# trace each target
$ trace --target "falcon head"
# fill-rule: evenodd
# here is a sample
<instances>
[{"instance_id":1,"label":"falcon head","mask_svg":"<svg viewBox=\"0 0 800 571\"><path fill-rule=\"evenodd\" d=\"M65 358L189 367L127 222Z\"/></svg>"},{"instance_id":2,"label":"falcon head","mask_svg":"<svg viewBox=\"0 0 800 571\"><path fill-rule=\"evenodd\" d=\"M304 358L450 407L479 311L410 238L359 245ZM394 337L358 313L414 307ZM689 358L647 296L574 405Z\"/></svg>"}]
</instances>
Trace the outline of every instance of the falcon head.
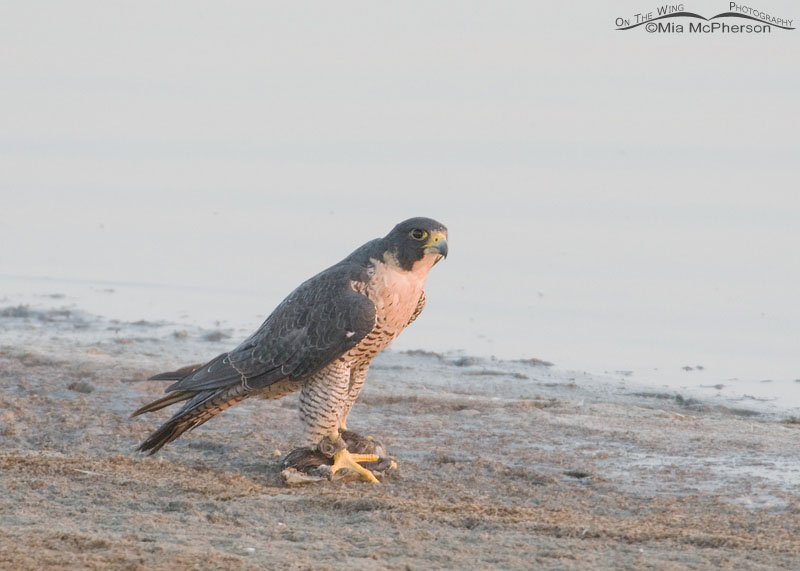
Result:
<instances>
[{"instance_id":1,"label":"falcon head","mask_svg":"<svg viewBox=\"0 0 800 571\"><path fill-rule=\"evenodd\" d=\"M394 258L399 266L406 271L414 271L418 268L425 268L426 271L442 258L448 255L447 229L444 225L430 218L416 217L404 221L396 225L384 239L386 247L386 253Z\"/></svg>"}]
</instances>

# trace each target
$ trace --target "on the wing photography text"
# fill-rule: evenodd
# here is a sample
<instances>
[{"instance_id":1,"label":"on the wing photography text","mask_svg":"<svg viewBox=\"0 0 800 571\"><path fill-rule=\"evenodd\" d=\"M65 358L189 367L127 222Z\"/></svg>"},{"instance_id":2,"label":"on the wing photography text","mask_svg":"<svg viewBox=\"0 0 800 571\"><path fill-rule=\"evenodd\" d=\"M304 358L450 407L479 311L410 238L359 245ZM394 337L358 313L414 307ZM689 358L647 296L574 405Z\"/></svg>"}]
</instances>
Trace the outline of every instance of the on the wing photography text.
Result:
<instances>
[{"instance_id":1,"label":"on the wing photography text","mask_svg":"<svg viewBox=\"0 0 800 571\"><path fill-rule=\"evenodd\" d=\"M794 30L794 19L773 15L769 11L729 1L728 10L708 17L688 10L684 4L668 4L659 6L651 11L636 13L629 17L618 17L614 20L618 30L632 30L641 27L649 33L684 34L772 34L774 30Z\"/></svg>"}]
</instances>

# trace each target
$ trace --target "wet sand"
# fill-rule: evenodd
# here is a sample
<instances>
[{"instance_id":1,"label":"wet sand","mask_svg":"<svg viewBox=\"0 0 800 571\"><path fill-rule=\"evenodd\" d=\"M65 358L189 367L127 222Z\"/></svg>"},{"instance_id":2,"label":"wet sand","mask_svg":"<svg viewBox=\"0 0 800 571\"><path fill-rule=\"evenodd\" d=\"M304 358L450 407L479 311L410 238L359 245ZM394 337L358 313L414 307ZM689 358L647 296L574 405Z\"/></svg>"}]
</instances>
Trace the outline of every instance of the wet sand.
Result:
<instances>
[{"instance_id":1,"label":"wet sand","mask_svg":"<svg viewBox=\"0 0 800 571\"><path fill-rule=\"evenodd\" d=\"M161 394L166 384L143 380L151 374L213 356L237 343L224 332L184 330L170 324L108 322L75 311L43 312L6 307L0 317L0 568L227 569L413 569L449 568L558 569L616 568L701 569L709 568L796 569L800 560L800 421L795 418L694 400L679 394L636 387L632 382L528 363L432 354L387 352L379 357L348 422L351 428L382 440L400 467L381 484L323 482L288 488L280 477L280 460L300 438L296 395L275 402L245 401L149 458L135 455L134 448L170 414L165 411L130 420L132 410Z\"/></svg>"}]
</instances>

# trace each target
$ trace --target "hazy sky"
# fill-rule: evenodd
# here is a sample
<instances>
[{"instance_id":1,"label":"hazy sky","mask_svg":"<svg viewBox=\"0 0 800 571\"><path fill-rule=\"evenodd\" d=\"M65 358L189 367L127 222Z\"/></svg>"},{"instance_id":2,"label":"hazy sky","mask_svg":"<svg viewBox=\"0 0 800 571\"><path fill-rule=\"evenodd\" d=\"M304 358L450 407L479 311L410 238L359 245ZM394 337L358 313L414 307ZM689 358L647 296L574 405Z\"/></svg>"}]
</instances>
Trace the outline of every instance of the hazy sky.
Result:
<instances>
[{"instance_id":1,"label":"hazy sky","mask_svg":"<svg viewBox=\"0 0 800 571\"><path fill-rule=\"evenodd\" d=\"M800 29L757 35L648 34L643 28L616 32L614 21L660 4L576 2L311 2L5 2L0 7L0 274L224 288L264 294L263 314L299 282L410 215L440 218L451 230L451 257L430 277L426 323L403 336L413 346L555 360L565 364L639 363L674 353L676 362L777 363L782 374L798 376L800 263L800 142ZM800 19L797 3L768 1L757 7L775 16ZM728 10L728 2L685 3L686 10L709 16Z\"/></svg>"}]
</instances>

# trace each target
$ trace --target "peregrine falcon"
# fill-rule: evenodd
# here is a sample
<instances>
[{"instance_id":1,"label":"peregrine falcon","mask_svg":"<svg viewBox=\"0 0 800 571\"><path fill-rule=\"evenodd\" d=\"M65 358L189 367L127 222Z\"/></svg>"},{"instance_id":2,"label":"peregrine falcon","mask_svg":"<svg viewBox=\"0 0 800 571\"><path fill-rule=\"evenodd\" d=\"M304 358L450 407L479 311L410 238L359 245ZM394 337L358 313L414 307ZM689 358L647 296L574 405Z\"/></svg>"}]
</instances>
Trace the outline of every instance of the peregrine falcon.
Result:
<instances>
[{"instance_id":1,"label":"peregrine falcon","mask_svg":"<svg viewBox=\"0 0 800 571\"><path fill-rule=\"evenodd\" d=\"M300 416L303 423L305 444L331 450L331 475L343 468L353 470L366 480L377 482L372 472L359 464L378 460L376 455L351 453L341 436L346 430L347 416L365 381L371 360L397 337L403 329L417 318L425 304L425 283L429 270L448 253L447 228L435 220L419 217L400 222L384 237L369 241L341 261L304 282L283 300L256 331L232 351L220 355L203 365L195 365L154 376L152 380L176 381L166 389L167 395L135 411L132 416L161 409L175 403L186 401L178 411L139 446L138 450L152 454L184 433L201 425L220 412L250 397L276 399L300 390Z\"/></svg>"}]
</instances>

